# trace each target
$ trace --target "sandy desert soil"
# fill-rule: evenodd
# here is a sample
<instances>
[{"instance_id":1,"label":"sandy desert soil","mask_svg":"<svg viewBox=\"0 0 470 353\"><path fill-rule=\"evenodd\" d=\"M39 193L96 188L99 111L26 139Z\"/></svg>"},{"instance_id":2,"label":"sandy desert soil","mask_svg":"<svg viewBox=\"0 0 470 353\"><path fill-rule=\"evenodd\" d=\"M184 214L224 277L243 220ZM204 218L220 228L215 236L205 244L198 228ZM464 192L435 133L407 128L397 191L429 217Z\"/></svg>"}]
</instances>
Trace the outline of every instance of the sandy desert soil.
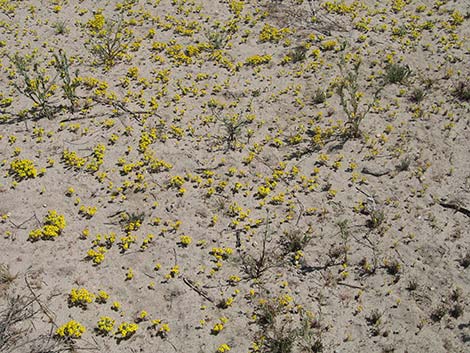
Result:
<instances>
[{"instance_id":1,"label":"sandy desert soil","mask_svg":"<svg viewBox=\"0 0 470 353\"><path fill-rule=\"evenodd\" d=\"M56 0L0 1L0 352L177 352L181 353L252 352L470 352L469 290L470 286L470 3L463 0L316 1L168 0L78 1Z\"/></svg>"}]
</instances>

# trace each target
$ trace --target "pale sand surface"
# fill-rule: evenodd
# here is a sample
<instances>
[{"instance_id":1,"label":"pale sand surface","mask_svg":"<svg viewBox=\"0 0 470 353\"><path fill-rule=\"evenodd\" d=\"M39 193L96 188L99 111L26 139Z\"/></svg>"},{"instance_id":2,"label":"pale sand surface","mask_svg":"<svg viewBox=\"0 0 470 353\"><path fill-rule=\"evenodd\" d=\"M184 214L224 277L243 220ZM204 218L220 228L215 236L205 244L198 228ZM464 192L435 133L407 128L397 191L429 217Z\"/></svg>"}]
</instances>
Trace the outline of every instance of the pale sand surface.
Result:
<instances>
[{"instance_id":1,"label":"pale sand surface","mask_svg":"<svg viewBox=\"0 0 470 353\"><path fill-rule=\"evenodd\" d=\"M470 352L470 314L468 308L470 248L470 84L470 6L468 1L296 1L222 1L192 0L132 1L42 1L0 1L0 265L16 278L0 278L0 352L57 352L63 349L78 352L237 352ZM25 78L14 64L16 54L40 64L35 73L31 63L28 74L34 79L42 69L58 87L48 99L50 107L59 107L49 118L42 116L25 91ZM121 21L123 53L106 69L90 48L104 22ZM356 82L359 114L365 114L354 137L337 89L360 60ZM53 59L60 49L68 56L72 80L79 69L74 110L63 96ZM67 223L56 238L31 241L30 232L43 227L45 218L52 209ZM56 330L73 319L87 330L78 338L60 339ZM401 82L387 84L373 100L392 63L406 74ZM70 291L84 288L93 295L85 306L72 301ZM6 316L15 301L27 316L14 325ZM116 321L107 336L96 330L99 319L106 316ZM32 160L36 172L21 178L14 161L25 164ZM117 328L124 322L138 324L137 331L123 339ZM105 303L95 299L101 289L110 295ZM89 250L105 255L94 263ZM268 62L251 66L248 59L263 60Z\"/></svg>"}]
</instances>

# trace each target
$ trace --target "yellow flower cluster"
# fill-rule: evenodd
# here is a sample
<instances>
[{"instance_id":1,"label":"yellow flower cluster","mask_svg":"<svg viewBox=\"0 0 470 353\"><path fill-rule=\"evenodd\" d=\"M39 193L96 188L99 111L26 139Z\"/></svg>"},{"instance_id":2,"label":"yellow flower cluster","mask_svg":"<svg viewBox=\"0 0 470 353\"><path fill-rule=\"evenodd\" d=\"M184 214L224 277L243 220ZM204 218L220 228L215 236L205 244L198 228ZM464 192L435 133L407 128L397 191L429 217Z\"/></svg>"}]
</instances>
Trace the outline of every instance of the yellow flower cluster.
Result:
<instances>
[{"instance_id":1,"label":"yellow flower cluster","mask_svg":"<svg viewBox=\"0 0 470 353\"><path fill-rule=\"evenodd\" d=\"M186 247L190 245L192 241L192 238L190 236L184 235L182 236L180 236L180 242L182 246Z\"/></svg>"},{"instance_id":2,"label":"yellow flower cluster","mask_svg":"<svg viewBox=\"0 0 470 353\"><path fill-rule=\"evenodd\" d=\"M212 255L218 260L222 259L226 259L227 257L233 253L233 249L231 248L224 247L220 248L213 247L210 253Z\"/></svg>"},{"instance_id":3,"label":"yellow flower cluster","mask_svg":"<svg viewBox=\"0 0 470 353\"><path fill-rule=\"evenodd\" d=\"M269 194L271 190L269 187L261 186L259 186L257 190L257 196L260 198L264 198L269 195Z\"/></svg>"},{"instance_id":4,"label":"yellow flower cluster","mask_svg":"<svg viewBox=\"0 0 470 353\"><path fill-rule=\"evenodd\" d=\"M75 306L79 306L85 308L86 308L86 305L90 303L94 300L95 296L94 294L90 292L85 288L73 288L70 293L68 298L70 305Z\"/></svg>"},{"instance_id":5,"label":"yellow flower cluster","mask_svg":"<svg viewBox=\"0 0 470 353\"><path fill-rule=\"evenodd\" d=\"M115 324L115 320L110 317L104 316L102 317L101 317L97 324L97 329L101 334L106 335L110 333L113 329Z\"/></svg>"},{"instance_id":6,"label":"yellow flower cluster","mask_svg":"<svg viewBox=\"0 0 470 353\"><path fill-rule=\"evenodd\" d=\"M224 328L224 323L225 325L228 321L228 318L224 317L221 317L220 320L220 322L215 324L211 330L211 333L214 335L216 335L220 333Z\"/></svg>"},{"instance_id":7,"label":"yellow flower cluster","mask_svg":"<svg viewBox=\"0 0 470 353\"><path fill-rule=\"evenodd\" d=\"M86 162L86 158L79 157L75 151L70 151L67 149L65 149L62 154L62 160L65 164L67 167L72 168L78 169L84 166Z\"/></svg>"},{"instance_id":8,"label":"yellow flower cluster","mask_svg":"<svg viewBox=\"0 0 470 353\"><path fill-rule=\"evenodd\" d=\"M244 3L243 1L231 0L229 3L229 8L232 13L236 16L239 17L244 8Z\"/></svg>"},{"instance_id":9,"label":"yellow flower cluster","mask_svg":"<svg viewBox=\"0 0 470 353\"><path fill-rule=\"evenodd\" d=\"M117 311L121 308L121 303L117 301L114 301L111 307L112 310Z\"/></svg>"},{"instance_id":10,"label":"yellow flower cluster","mask_svg":"<svg viewBox=\"0 0 470 353\"><path fill-rule=\"evenodd\" d=\"M29 240L34 241L41 239L45 240L54 238L60 235L62 231L66 225L65 217L63 215L59 215L56 210L50 210L44 220L44 224L42 228L40 228L30 231L29 236Z\"/></svg>"},{"instance_id":11,"label":"yellow flower cluster","mask_svg":"<svg viewBox=\"0 0 470 353\"><path fill-rule=\"evenodd\" d=\"M107 292L103 290L99 290L97 294L96 301L100 303L106 303L110 296Z\"/></svg>"},{"instance_id":12,"label":"yellow flower cluster","mask_svg":"<svg viewBox=\"0 0 470 353\"><path fill-rule=\"evenodd\" d=\"M159 332L163 333L167 333L170 332L170 328L168 324L164 323L164 325L163 323L159 330Z\"/></svg>"},{"instance_id":13,"label":"yellow flower cluster","mask_svg":"<svg viewBox=\"0 0 470 353\"><path fill-rule=\"evenodd\" d=\"M153 242L154 236L153 234L148 234L144 240L143 241L140 247L143 250L147 249L149 244L151 244Z\"/></svg>"},{"instance_id":14,"label":"yellow flower cluster","mask_svg":"<svg viewBox=\"0 0 470 353\"><path fill-rule=\"evenodd\" d=\"M144 152L145 152L149 145L156 141L157 137L156 130L154 127L150 132L143 131L140 138L139 143L139 151Z\"/></svg>"},{"instance_id":15,"label":"yellow flower cluster","mask_svg":"<svg viewBox=\"0 0 470 353\"><path fill-rule=\"evenodd\" d=\"M321 43L321 49L325 51L328 51L333 50L337 47L338 43L336 40L332 39L330 40L326 40Z\"/></svg>"},{"instance_id":16,"label":"yellow flower cluster","mask_svg":"<svg viewBox=\"0 0 470 353\"><path fill-rule=\"evenodd\" d=\"M248 57L245 62L247 64L245 65L256 66L269 63L271 61L272 57L271 55L267 54L265 55L256 55Z\"/></svg>"},{"instance_id":17,"label":"yellow flower cluster","mask_svg":"<svg viewBox=\"0 0 470 353\"><path fill-rule=\"evenodd\" d=\"M138 325L134 323L122 322L119 326L117 330L116 335L120 335L121 340L122 339L127 339L131 337L138 329Z\"/></svg>"},{"instance_id":18,"label":"yellow flower cluster","mask_svg":"<svg viewBox=\"0 0 470 353\"><path fill-rule=\"evenodd\" d=\"M216 323L212 329L212 331L211 329L212 334L216 335L224 329L224 325L221 323Z\"/></svg>"},{"instance_id":19,"label":"yellow flower cluster","mask_svg":"<svg viewBox=\"0 0 470 353\"><path fill-rule=\"evenodd\" d=\"M74 320L72 320L67 323L61 326L56 330L56 334L60 337L75 338L80 338L85 331L86 331L85 327L78 322Z\"/></svg>"},{"instance_id":20,"label":"yellow flower cluster","mask_svg":"<svg viewBox=\"0 0 470 353\"><path fill-rule=\"evenodd\" d=\"M147 171L151 173L156 173L164 171L169 171L173 166L172 164L167 162L163 160L160 160L156 158L150 153L146 153L144 156L147 166Z\"/></svg>"},{"instance_id":21,"label":"yellow flower cluster","mask_svg":"<svg viewBox=\"0 0 470 353\"><path fill-rule=\"evenodd\" d=\"M174 44L172 45L167 47L166 50L167 55L174 61L176 65L180 65L184 64L188 65L192 63L193 61L192 57L188 56L185 52L185 49L183 45L179 44Z\"/></svg>"},{"instance_id":22,"label":"yellow flower cluster","mask_svg":"<svg viewBox=\"0 0 470 353\"><path fill-rule=\"evenodd\" d=\"M129 268L127 273L126 274L126 279L127 281L132 279L134 277L134 273L132 269L133 268Z\"/></svg>"},{"instance_id":23,"label":"yellow flower cluster","mask_svg":"<svg viewBox=\"0 0 470 353\"><path fill-rule=\"evenodd\" d=\"M98 145L94 147L92 155L93 157L89 164L87 166L87 170L94 172L98 170L99 168L103 163L104 157L104 153L106 149L106 147L102 144L98 144Z\"/></svg>"},{"instance_id":24,"label":"yellow flower cluster","mask_svg":"<svg viewBox=\"0 0 470 353\"><path fill-rule=\"evenodd\" d=\"M259 40L262 42L268 42L277 43L282 39L286 36L285 35L291 32L288 28L285 28L279 29L275 27L268 24L265 24L261 31L259 36Z\"/></svg>"},{"instance_id":25,"label":"yellow flower cluster","mask_svg":"<svg viewBox=\"0 0 470 353\"><path fill-rule=\"evenodd\" d=\"M348 4L343 0L335 0L333 1L328 1L322 4L322 7L326 9L328 13L334 13L339 14L350 13L354 11L360 4L360 2L358 1L353 1L352 3Z\"/></svg>"},{"instance_id":26,"label":"yellow flower cluster","mask_svg":"<svg viewBox=\"0 0 470 353\"><path fill-rule=\"evenodd\" d=\"M100 13L96 13L87 23L87 27L95 31L99 31L104 27L105 23L105 17Z\"/></svg>"},{"instance_id":27,"label":"yellow flower cluster","mask_svg":"<svg viewBox=\"0 0 470 353\"><path fill-rule=\"evenodd\" d=\"M177 175L170 178L169 185L172 187L177 188L181 187L184 183L186 181L180 176Z\"/></svg>"},{"instance_id":28,"label":"yellow flower cluster","mask_svg":"<svg viewBox=\"0 0 470 353\"><path fill-rule=\"evenodd\" d=\"M87 251L87 257L93 261L93 263L97 265L103 262L105 257L106 249L103 247L98 247L98 250L90 249Z\"/></svg>"},{"instance_id":29,"label":"yellow flower cluster","mask_svg":"<svg viewBox=\"0 0 470 353\"><path fill-rule=\"evenodd\" d=\"M274 205L279 205L283 203L285 199L285 194L286 193L282 192L276 195L271 198L270 203Z\"/></svg>"},{"instance_id":30,"label":"yellow flower cluster","mask_svg":"<svg viewBox=\"0 0 470 353\"><path fill-rule=\"evenodd\" d=\"M13 176L18 180L21 180L31 178L35 178L37 175L37 170L34 165L34 163L30 160L26 159L20 160L21 159L17 159L13 161L12 161L10 165L10 169L9 174Z\"/></svg>"},{"instance_id":31,"label":"yellow flower cluster","mask_svg":"<svg viewBox=\"0 0 470 353\"><path fill-rule=\"evenodd\" d=\"M218 352L222 353L227 352L231 350L231 347L230 346L226 344L223 344L218 347L217 352Z\"/></svg>"},{"instance_id":32,"label":"yellow flower cluster","mask_svg":"<svg viewBox=\"0 0 470 353\"><path fill-rule=\"evenodd\" d=\"M179 274L179 267L180 266L176 265L174 266L170 269L170 273L169 274L171 278L173 278L177 275Z\"/></svg>"},{"instance_id":33,"label":"yellow flower cluster","mask_svg":"<svg viewBox=\"0 0 470 353\"><path fill-rule=\"evenodd\" d=\"M120 247L122 251L128 250L131 244L136 242L137 239L136 236L132 236L128 235L130 236L121 237ZM133 222L132 223L133 225Z\"/></svg>"},{"instance_id":34,"label":"yellow flower cluster","mask_svg":"<svg viewBox=\"0 0 470 353\"><path fill-rule=\"evenodd\" d=\"M79 214L89 219L93 217L97 210L98 209L94 206L86 206L82 205L79 210Z\"/></svg>"},{"instance_id":35,"label":"yellow flower cluster","mask_svg":"<svg viewBox=\"0 0 470 353\"><path fill-rule=\"evenodd\" d=\"M101 81L97 79L94 77L85 77L81 79L85 87L90 88L88 89L96 88L95 93L101 92L105 92L109 86L109 84L105 81Z\"/></svg>"}]
</instances>

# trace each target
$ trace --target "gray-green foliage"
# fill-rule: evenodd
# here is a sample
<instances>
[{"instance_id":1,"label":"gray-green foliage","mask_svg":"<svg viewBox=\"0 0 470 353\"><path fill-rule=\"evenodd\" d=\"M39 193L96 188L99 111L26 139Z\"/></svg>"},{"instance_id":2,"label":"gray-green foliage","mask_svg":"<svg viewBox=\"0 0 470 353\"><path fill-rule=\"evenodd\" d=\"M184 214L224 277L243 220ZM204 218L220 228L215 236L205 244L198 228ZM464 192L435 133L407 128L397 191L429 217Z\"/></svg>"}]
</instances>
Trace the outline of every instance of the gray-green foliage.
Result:
<instances>
[{"instance_id":1,"label":"gray-green foliage","mask_svg":"<svg viewBox=\"0 0 470 353\"><path fill-rule=\"evenodd\" d=\"M345 137L357 138L361 136L361 132L360 127L362 122L373 106L375 101L379 96L384 86L384 83L379 83L378 87L373 94L373 98L367 102L363 104L363 96L364 92L360 90L360 71L361 60L355 60L352 64L352 68L345 72L346 63L344 59L340 67L342 75L341 79L336 85L337 94L339 95L341 106L347 117Z\"/></svg>"},{"instance_id":2,"label":"gray-green foliage","mask_svg":"<svg viewBox=\"0 0 470 353\"><path fill-rule=\"evenodd\" d=\"M37 62L33 62L33 59L21 56L17 53L9 58L15 67L17 74L16 80L13 84L17 91L24 95L34 102L33 110L39 114L39 117L46 117L50 119L58 109L52 103L51 99L54 93L57 84L55 84L57 76L51 78L47 73L45 69L41 68Z\"/></svg>"}]
</instances>

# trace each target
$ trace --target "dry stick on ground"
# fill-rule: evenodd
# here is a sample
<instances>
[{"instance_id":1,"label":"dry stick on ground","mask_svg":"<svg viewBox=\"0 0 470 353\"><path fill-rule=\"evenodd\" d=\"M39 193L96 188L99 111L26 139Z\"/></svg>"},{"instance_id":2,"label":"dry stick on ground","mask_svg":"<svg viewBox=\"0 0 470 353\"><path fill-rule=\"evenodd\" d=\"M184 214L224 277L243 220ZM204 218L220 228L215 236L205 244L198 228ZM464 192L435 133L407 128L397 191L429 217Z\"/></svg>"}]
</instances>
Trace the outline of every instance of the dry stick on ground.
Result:
<instances>
[{"instance_id":1,"label":"dry stick on ground","mask_svg":"<svg viewBox=\"0 0 470 353\"><path fill-rule=\"evenodd\" d=\"M109 99L104 99L97 97L93 97L92 99L96 102L102 104L111 106L124 112L129 114L137 121L141 124L142 123L140 120L140 115L144 115L146 114L151 115L155 115L160 118L164 118L158 114L154 112L146 111L133 111L126 107L125 104L120 102Z\"/></svg>"},{"instance_id":2,"label":"dry stick on ground","mask_svg":"<svg viewBox=\"0 0 470 353\"><path fill-rule=\"evenodd\" d=\"M26 228L21 228L24 224L28 222L36 216L34 215L32 215L32 216L18 225L16 225L13 221L9 220L10 223L17 229L24 229Z\"/></svg>"},{"instance_id":3,"label":"dry stick on ground","mask_svg":"<svg viewBox=\"0 0 470 353\"><path fill-rule=\"evenodd\" d=\"M467 216L468 217L470 217L470 209L465 207L463 207L461 203L457 201L451 201L450 202L448 198L441 198L439 202L438 201L439 205L445 208L449 208L461 213Z\"/></svg>"},{"instance_id":4,"label":"dry stick on ground","mask_svg":"<svg viewBox=\"0 0 470 353\"><path fill-rule=\"evenodd\" d=\"M39 305L43 313L49 318L51 324L52 323L55 327L59 327L58 326L55 322L55 316L39 299L39 298L34 291L31 286L28 280L27 274L24 275L25 282L30 292L33 297L35 302Z\"/></svg>"},{"instance_id":5,"label":"dry stick on ground","mask_svg":"<svg viewBox=\"0 0 470 353\"><path fill-rule=\"evenodd\" d=\"M365 290L366 288L367 287L359 286L355 285L346 283L344 282L338 282L335 284L340 285L356 289Z\"/></svg>"},{"instance_id":6,"label":"dry stick on ground","mask_svg":"<svg viewBox=\"0 0 470 353\"><path fill-rule=\"evenodd\" d=\"M214 299L209 296L206 292L196 286L193 281L183 276L182 278L184 283L197 293L202 297L212 303L216 302L215 301Z\"/></svg>"}]
</instances>

